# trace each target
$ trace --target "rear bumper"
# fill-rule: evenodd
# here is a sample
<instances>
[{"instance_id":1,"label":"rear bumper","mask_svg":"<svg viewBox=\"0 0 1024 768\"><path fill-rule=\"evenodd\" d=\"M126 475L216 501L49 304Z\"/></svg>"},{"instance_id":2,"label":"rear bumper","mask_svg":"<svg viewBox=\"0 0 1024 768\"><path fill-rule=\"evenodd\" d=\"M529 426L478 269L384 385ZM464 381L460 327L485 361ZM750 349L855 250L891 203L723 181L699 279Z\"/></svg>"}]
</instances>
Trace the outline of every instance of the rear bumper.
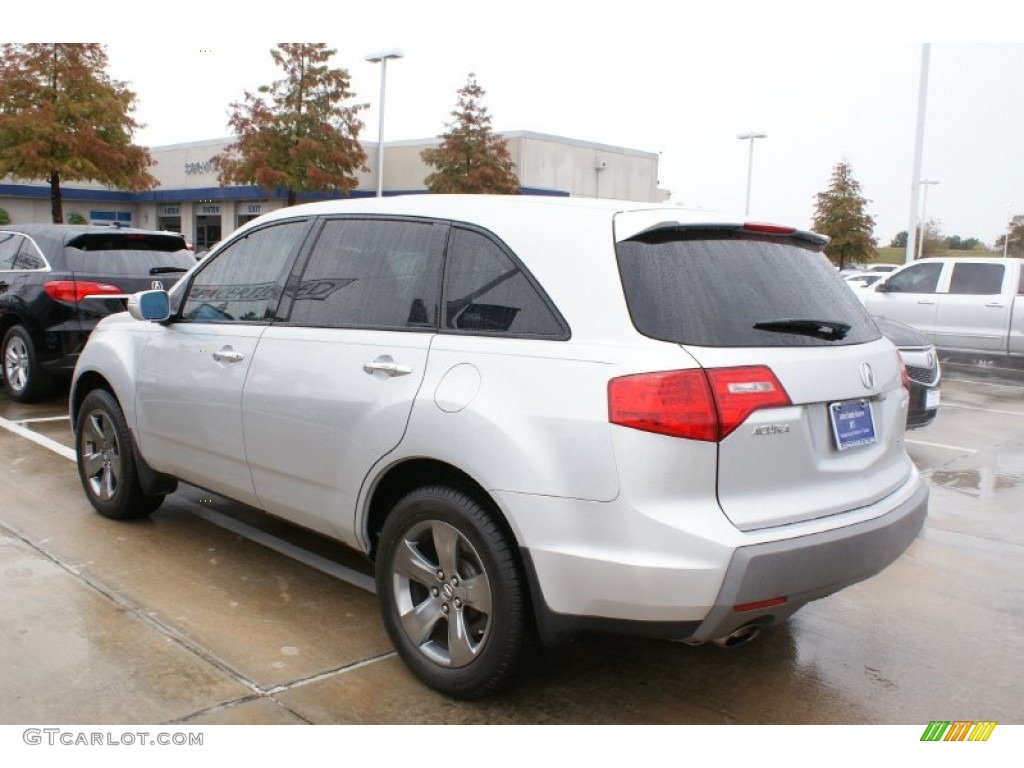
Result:
<instances>
[{"instance_id":1,"label":"rear bumper","mask_svg":"<svg viewBox=\"0 0 1024 768\"><path fill-rule=\"evenodd\" d=\"M786 617L808 602L826 596L879 573L898 558L918 535L927 515L928 487L922 480L912 497L888 514L876 519L834 530L798 538L738 548L734 554L714 608L689 640L706 641L726 636L738 628L757 621L770 623ZM733 607L769 600L784 596L787 603L773 608L737 612Z\"/></svg>"},{"instance_id":2,"label":"rear bumper","mask_svg":"<svg viewBox=\"0 0 1024 768\"><path fill-rule=\"evenodd\" d=\"M691 565L673 568L664 560L651 567L595 559L594 548L582 559L579 552L554 558L550 549L524 547L521 551L530 585L538 628L544 644L556 645L582 632L599 632L701 642L721 638L751 623L770 625L788 617L809 601L821 598L877 574L898 558L919 534L927 514L928 487L916 472L900 503L882 515L843 526L785 538L726 548L720 541L721 565L715 568L710 551L701 552L702 567L693 567L693 553L677 553ZM734 607L784 597L781 605L737 612ZM568 593L576 604L596 610L572 611L558 610ZM634 545L651 552L642 542L642 524L633 530ZM712 579L716 586L705 600L699 595ZM663 529L664 539L673 538Z\"/></svg>"}]
</instances>

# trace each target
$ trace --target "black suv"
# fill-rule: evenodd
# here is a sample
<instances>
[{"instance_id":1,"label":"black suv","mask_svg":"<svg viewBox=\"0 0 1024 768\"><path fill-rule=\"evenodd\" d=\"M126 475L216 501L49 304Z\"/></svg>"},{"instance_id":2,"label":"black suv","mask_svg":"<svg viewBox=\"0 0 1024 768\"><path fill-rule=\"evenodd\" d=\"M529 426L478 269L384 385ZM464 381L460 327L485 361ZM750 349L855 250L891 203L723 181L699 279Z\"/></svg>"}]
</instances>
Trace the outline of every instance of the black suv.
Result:
<instances>
[{"instance_id":1,"label":"black suv","mask_svg":"<svg viewBox=\"0 0 1024 768\"><path fill-rule=\"evenodd\" d=\"M195 261L181 234L112 227L50 224L0 225L0 356L4 385L11 398L26 403L44 392L55 377L69 376L92 328L103 316L123 310L122 296L139 290L171 286Z\"/></svg>"}]
</instances>

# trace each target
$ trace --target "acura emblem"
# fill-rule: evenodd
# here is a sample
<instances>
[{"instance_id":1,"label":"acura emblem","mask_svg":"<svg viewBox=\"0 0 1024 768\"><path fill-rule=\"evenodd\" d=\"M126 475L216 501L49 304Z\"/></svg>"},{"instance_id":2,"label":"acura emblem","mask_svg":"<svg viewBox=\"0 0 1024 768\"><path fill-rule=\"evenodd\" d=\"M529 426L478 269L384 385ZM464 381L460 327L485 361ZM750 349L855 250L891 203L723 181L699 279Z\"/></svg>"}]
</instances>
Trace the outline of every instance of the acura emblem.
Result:
<instances>
[{"instance_id":1,"label":"acura emblem","mask_svg":"<svg viewBox=\"0 0 1024 768\"><path fill-rule=\"evenodd\" d=\"M860 374L861 380L865 388L869 390L873 388L873 373L870 366L867 362L863 362L860 368Z\"/></svg>"},{"instance_id":2,"label":"acura emblem","mask_svg":"<svg viewBox=\"0 0 1024 768\"><path fill-rule=\"evenodd\" d=\"M163 290L164 288L162 281L158 280L153 280L151 283L151 290Z\"/></svg>"}]
</instances>

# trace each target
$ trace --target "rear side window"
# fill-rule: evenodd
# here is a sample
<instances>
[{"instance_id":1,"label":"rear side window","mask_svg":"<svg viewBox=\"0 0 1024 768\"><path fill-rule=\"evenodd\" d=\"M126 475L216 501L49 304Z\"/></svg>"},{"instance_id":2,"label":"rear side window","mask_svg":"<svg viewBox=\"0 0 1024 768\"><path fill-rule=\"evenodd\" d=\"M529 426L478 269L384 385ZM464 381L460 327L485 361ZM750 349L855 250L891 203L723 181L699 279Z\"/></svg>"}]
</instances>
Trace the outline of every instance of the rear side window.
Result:
<instances>
[{"instance_id":1,"label":"rear side window","mask_svg":"<svg viewBox=\"0 0 1024 768\"><path fill-rule=\"evenodd\" d=\"M446 280L444 328L461 332L564 339L568 337L567 328L540 290L514 260L495 240L477 231L456 228L452 231Z\"/></svg>"},{"instance_id":2,"label":"rear side window","mask_svg":"<svg viewBox=\"0 0 1024 768\"><path fill-rule=\"evenodd\" d=\"M47 265L29 238L19 234L7 232L0 232L0 271L22 271L42 269Z\"/></svg>"},{"instance_id":3,"label":"rear side window","mask_svg":"<svg viewBox=\"0 0 1024 768\"><path fill-rule=\"evenodd\" d=\"M949 290L949 294L978 295L995 295L1001 293L1005 269L1004 265L983 263L969 263L964 262L954 264Z\"/></svg>"},{"instance_id":4,"label":"rear side window","mask_svg":"<svg viewBox=\"0 0 1024 768\"><path fill-rule=\"evenodd\" d=\"M861 343L879 338L879 333L862 306L825 258L812 246L795 240L728 231L704 231L670 228L644 233L616 245L619 267L630 315L637 330L650 338L699 346L724 347L813 346Z\"/></svg>"},{"instance_id":5,"label":"rear side window","mask_svg":"<svg viewBox=\"0 0 1024 768\"><path fill-rule=\"evenodd\" d=\"M306 326L381 329L435 329L437 323L441 276L444 227L421 221L358 219L334 219L324 224L295 293L289 322Z\"/></svg>"}]
</instances>

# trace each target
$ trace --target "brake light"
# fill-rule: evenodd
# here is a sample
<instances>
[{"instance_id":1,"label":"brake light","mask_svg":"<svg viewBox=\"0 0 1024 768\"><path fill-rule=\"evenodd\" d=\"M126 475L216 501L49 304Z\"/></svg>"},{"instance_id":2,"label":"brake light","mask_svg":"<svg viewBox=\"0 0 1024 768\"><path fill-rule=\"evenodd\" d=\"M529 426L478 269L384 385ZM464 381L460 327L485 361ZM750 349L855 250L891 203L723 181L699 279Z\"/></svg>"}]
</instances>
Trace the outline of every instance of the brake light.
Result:
<instances>
[{"instance_id":1,"label":"brake light","mask_svg":"<svg viewBox=\"0 0 1024 768\"><path fill-rule=\"evenodd\" d=\"M43 290L53 299L68 303L79 303L85 296L96 295L120 295L124 292L115 285L90 281L52 281L43 284Z\"/></svg>"},{"instance_id":2,"label":"brake light","mask_svg":"<svg viewBox=\"0 0 1024 768\"><path fill-rule=\"evenodd\" d=\"M742 230L757 233L779 235L791 235L798 231L794 228L768 224L748 222L742 225Z\"/></svg>"},{"instance_id":3,"label":"brake light","mask_svg":"<svg viewBox=\"0 0 1024 768\"><path fill-rule=\"evenodd\" d=\"M908 371L905 363L901 355L897 351L897 359L898 359L901 381L903 388L909 392L911 387L911 383Z\"/></svg>"},{"instance_id":4,"label":"brake light","mask_svg":"<svg viewBox=\"0 0 1024 768\"><path fill-rule=\"evenodd\" d=\"M722 440L738 427L754 410L791 405L790 398L771 370L764 365L703 370L699 369L639 374L612 379L608 385L609 421L617 425L665 435L715 442Z\"/></svg>"}]
</instances>

